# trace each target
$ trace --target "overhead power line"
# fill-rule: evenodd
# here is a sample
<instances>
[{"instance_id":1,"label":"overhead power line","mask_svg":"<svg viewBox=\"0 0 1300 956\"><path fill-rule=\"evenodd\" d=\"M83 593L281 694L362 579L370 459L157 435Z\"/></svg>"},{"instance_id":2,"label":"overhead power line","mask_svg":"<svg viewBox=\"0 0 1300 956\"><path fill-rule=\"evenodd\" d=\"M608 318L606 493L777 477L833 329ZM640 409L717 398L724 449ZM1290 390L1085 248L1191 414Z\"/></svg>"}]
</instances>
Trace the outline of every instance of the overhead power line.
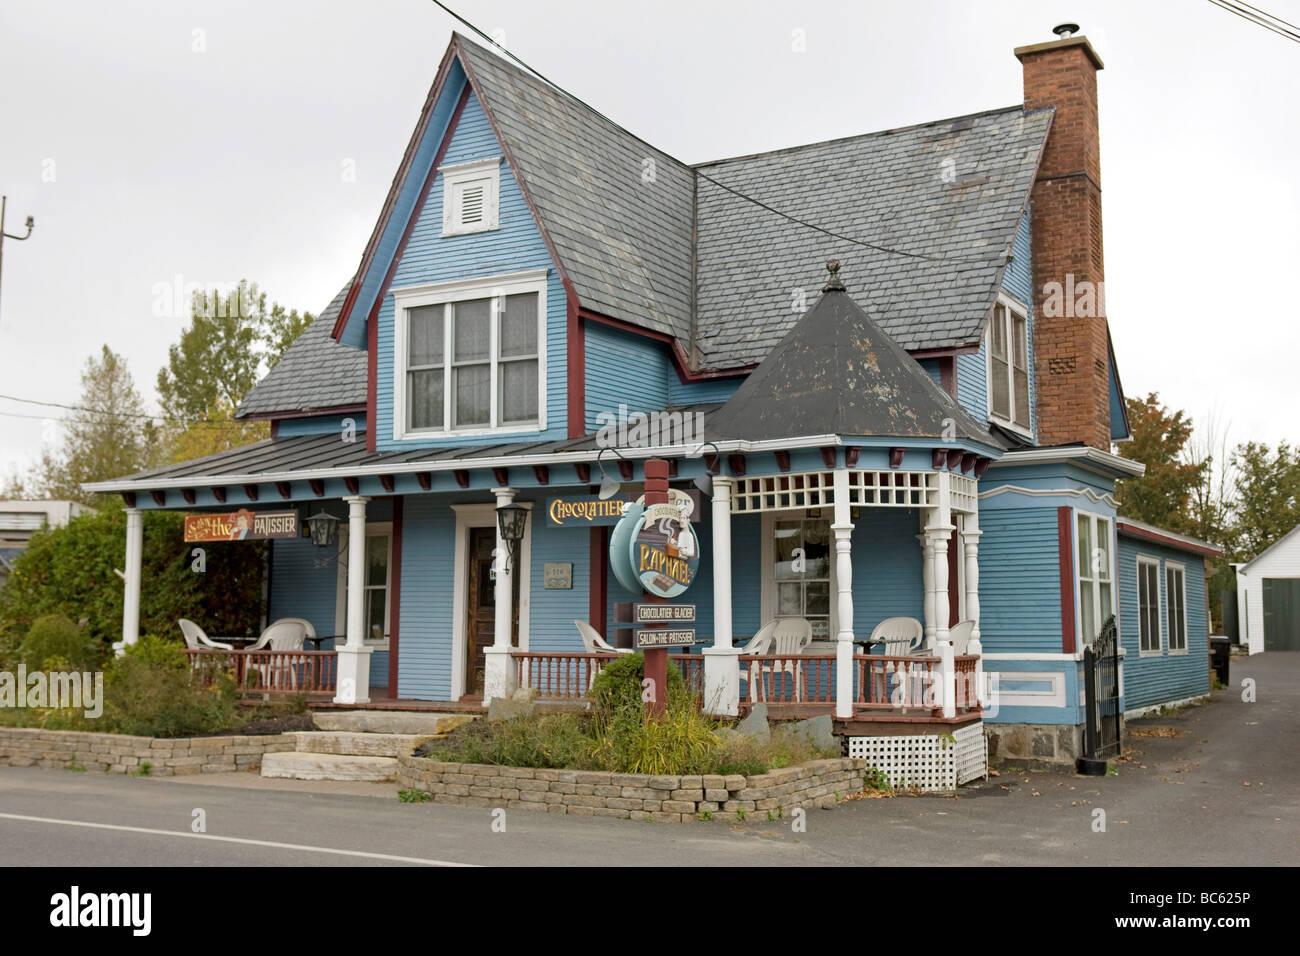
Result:
<instances>
[{"instance_id":1,"label":"overhead power line","mask_svg":"<svg viewBox=\"0 0 1300 956\"><path fill-rule=\"evenodd\" d=\"M184 419L144 413L118 412L111 412L90 407L29 399L4 394L0 394L0 399L31 405L88 413L105 418L122 420L127 419L143 420L188 426L195 425L242 425L247 423L231 419ZM10 417L43 418L48 416L24 415L20 413L0 412ZM85 423L85 419L75 421Z\"/></svg>"},{"instance_id":2,"label":"overhead power line","mask_svg":"<svg viewBox=\"0 0 1300 956\"><path fill-rule=\"evenodd\" d=\"M1300 43L1300 28L1239 0L1208 0L1212 4L1292 41Z\"/></svg>"}]
</instances>

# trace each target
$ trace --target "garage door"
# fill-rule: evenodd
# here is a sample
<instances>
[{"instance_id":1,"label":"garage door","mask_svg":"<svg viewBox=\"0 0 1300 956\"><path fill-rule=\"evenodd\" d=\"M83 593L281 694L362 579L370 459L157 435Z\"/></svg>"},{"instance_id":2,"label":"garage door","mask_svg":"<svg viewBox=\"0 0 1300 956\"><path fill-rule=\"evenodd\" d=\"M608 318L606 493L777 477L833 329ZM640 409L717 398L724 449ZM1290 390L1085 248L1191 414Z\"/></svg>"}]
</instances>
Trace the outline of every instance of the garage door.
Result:
<instances>
[{"instance_id":1,"label":"garage door","mask_svg":"<svg viewBox=\"0 0 1300 956\"><path fill-rule=\"evenodd\" d=\"M1264 578L1263 583L1264 642L1266 651L1300 651L1300 579L1274 579Z\"/></svg>"}]
</instances>

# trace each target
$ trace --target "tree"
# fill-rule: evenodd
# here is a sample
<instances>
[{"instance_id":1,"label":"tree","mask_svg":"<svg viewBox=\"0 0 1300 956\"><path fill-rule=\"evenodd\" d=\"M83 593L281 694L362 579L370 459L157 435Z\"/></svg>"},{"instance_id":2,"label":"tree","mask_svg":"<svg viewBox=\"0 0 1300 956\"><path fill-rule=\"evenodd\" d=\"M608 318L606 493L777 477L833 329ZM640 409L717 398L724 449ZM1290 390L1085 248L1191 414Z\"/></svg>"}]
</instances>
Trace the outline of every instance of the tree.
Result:
<instances>
[{"instance_id":1,"label":"tree","mask_svg":"<svg viewBox=\"0 0 1300 956\"><path fill-rule=\"evenodd\" d=\"M154 463L157 440L157 427L145 409L123 357L104 345L99 356L87 359L81 376L82 394L75 407L62 419L62 439L55 447L43 449L41 460L27 478L11 482L25 494L54 499L69 499L96 506L117 501L115 497L89 494L82 490L82 483L106 480L142 470Z\"/></svg>"},{"instance_id":2,"label":"tree","mask_svg":"<svg viewBox=\"0 0 1300 956\"><path fill-rule=\"evenodd\" d=\"M243 280L231 293L195 293L192 303L190 324L182 333L180 341L169 349L168 364L158 372L157 387L163 412L169 422L164 441L168 460L181 461L237 447L269 436L269 426L263 422L234 422L237 406L266 371L275 366L296 337L313 321L314 316L270 302L257 285Z\"/></svg>"},{"instance_id":3,"label":"tree","mask_svg":"<svg viewBox=\"0 0 1300 956\"><path fill-rule=\"evenodd\" d=\"M1127 405L1133 438L1124 451L1125 457L1147 465L1143 477L1123 480L1116 483L1120 514L1179 533L1194 533L1191 505L1198 489L1209 479L1212 464L1208 456L1191 461L1184 450L1193 431L1193 423L1182 410L1172 411L1161 404L1157 393L1150 393L1144 398L1128 398Z\"/></svg>"},{"instance_id":4,"label":"tree","mask_svg":"<svg viewBox=\"0 0 1300 956\"><path fill-rule=\"evenodd\" d=\"M1300 522L1300 450L1283 441L1272 451L1267 444L1248 441L1237 446L1232 460L1238 472L1236 489L1237 493L1230 530L1232 552L1238 560L1246 560L1259 554Z\"/></svg>"}]
</instances>

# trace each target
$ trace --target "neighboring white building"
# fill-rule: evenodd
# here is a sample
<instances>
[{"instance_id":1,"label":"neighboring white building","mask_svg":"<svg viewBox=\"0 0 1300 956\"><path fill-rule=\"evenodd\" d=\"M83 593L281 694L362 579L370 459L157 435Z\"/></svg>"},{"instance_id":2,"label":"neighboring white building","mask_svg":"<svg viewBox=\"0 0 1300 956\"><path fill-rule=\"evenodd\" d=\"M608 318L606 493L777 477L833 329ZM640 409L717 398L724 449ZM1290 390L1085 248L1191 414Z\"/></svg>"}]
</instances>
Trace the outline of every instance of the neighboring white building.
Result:
<instances>
[{"instance_id":1,"label":"neighboring white building","mask_svg":"<svg viewBox=\"0 0 1300 956\"><path fill-rule=\"evenodd\" d=\"M11 570L13 561L21 554L34 534L47 528L64 526L74 517L95 511L87 506L70 500L0 500L0 587L4 584Z\"/></svg>"},{"instance_id":2,"label":"neighboring white building","mask_svg":"<svg viewBox=\"0 0 1300 956\"><path fill-rule=\"evenodd\" d=\"M1242 643L1248 644L1250 654L1278 650L1300 650L1300 525L1298 525L1248 563L1236 566L1238 614Z\"/></svg>"}]
</instances>

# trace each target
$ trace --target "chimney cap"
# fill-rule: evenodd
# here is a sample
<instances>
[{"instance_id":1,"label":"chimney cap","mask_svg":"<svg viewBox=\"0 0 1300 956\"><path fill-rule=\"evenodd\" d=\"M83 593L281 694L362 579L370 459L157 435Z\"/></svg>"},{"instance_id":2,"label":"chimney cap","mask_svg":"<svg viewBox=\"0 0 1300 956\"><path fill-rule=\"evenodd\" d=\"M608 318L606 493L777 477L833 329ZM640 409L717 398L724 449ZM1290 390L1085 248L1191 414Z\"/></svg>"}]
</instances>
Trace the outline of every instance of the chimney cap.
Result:
<instances>
[{"instance_id":1,"label":"chimney cap","mask_svg":"<svg viewBox=\"0 0 1300 956\"><path fill-rule=\"evenodd\" d=\"M1069 38L1078 32L1080 28L1078 24L1072 23L1063 23L1054 27L1052 31L1054 34L1063 39Z\"/></svg>"}]
</instances>

